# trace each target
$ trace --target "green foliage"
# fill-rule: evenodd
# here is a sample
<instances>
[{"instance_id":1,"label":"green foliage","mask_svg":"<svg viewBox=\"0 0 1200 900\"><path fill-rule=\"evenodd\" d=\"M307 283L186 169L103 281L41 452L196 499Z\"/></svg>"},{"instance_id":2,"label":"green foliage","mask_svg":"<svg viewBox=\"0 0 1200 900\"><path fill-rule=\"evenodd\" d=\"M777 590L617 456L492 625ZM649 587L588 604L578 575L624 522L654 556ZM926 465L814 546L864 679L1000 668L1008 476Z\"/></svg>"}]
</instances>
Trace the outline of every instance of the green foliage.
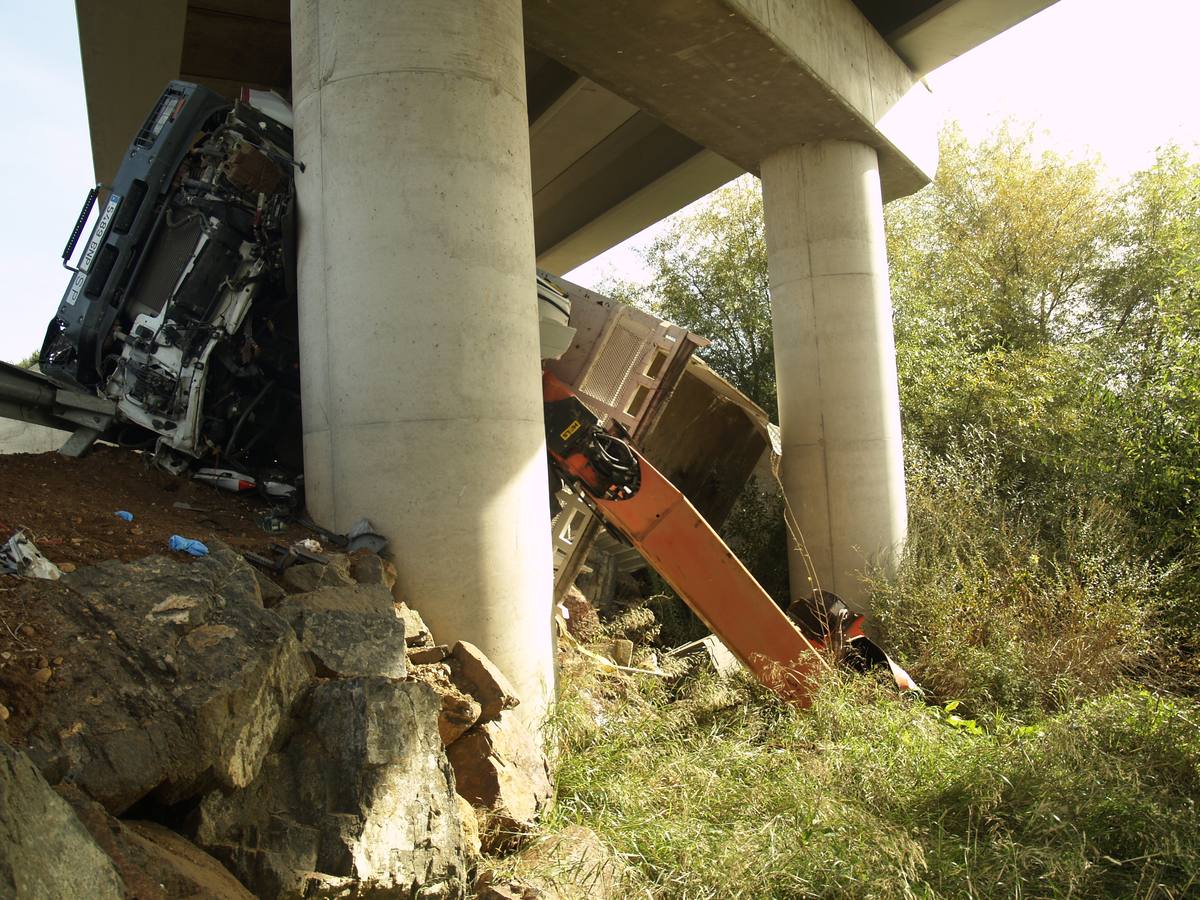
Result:
<instances>
[{"instance_id":1,"label":"green foliage","mask_svg":"<svg viewBox=\"0 0 1200 900\"><path fill-rule=\"evenodd\" d=\"M1097 341L1110 361L1108 378L1120 387L1117 408L1110 410L1114 454L1110 466L1122 497L1136 512L1151 541L1180 555L1194 555L1200 543L1200 268L1200 163L1193 162L1175 146L1161 150L1155 166L1133 178L1123 197L1129 219L1125 236L1126 256L1112 278L1109 289L1096 312L1102 326Z\"/></svg>"},{"instance_id":2,"label":"green foliage","mask_svg":"<svg viewBox=\"0 0 1200 900\"><path fill-rule=\"evenodd\" d=\"M937 457L910 445L907 460L910 513L909 542L896 579L875 583L873 607L890 651L935 698L961 699L973 715L1002 712L1030 719L1106 692L1124 676L1151 664L1160 646L1150 625L1166 573L1137 554L1126 517L1101 499L1069 499L1048 526L1040 510L1025 510L1020 502L998 496L996 455L985 446Z\"/></svg>"},{"instance_id":3,"label":"green foliage","mask_svg":"<svg viewBox=\"0 0 1200 900\"><path fill-rule=\"evenodd\" d=\"M1030 135L1003 128L993 139L973 148L953 128L944 135L938 183L887 208L902 411L911 454L956 462L962 446L986 447L990 468L985 474L998 504L1020 511L1039 540L1058 539L1042 550L1043 558L1061 557L1071 549L1060 541L1082 504L1108 508L1127 530L1124 551L1130 559L1153 559L1169 565L1173 577L1158 584L1156 617L1171 626L1170 642L1194 645L1200 608L1200 347L1200 167L1176 147L1164 148L1155 164L1116 190L1103 185L1096 162L1070 162L1050 154L1035 156ZM925 490L919 465L910 475L913 492ZM923 524L914 512L912 526L919 542ZM939 495L935 505L956 502ZM928 511L918 496L915 510Z\"/></svg>"},{"instance_id":4,"label":"green foliage","mask_svg":"<svg viewBox=\"0 0 1200 900\"><path fill-rule=\"evenodd\" d=\"M32 368L38 365L40 357L40 351L36 350L31 354L17 363L18 366L24 368Z\"/></svg>"},{"instance_id":5,"label":"green foliage","mask_svg":"<svg viewBox=\"0 0 1200 900\"><path fill-rule=\"evenodd\" d=\"M1191 897L1200 867L1200 820L1193 799L1200 790L1200 706L1122 689L1029 727L996 717L972 723L954 711L901 700L866 678L841 678L823 684L810 711L795 711L746 682L729 686L701 680L673 704L655 684L611 694L600 717L594 713L603 685L571 683L555 723L562 749L558 771L559 797L549 828L578 822L594 829L634 866L627 894L686 898L737 897L955 898L960 897Z\"/></svg>"},{"instance_id":6,"label":"green foliage","mask_svg":"<svg viewBox=\"0 0 1200 900\"><path fill-rule=\"evenodd\" d=\"M1076 335L1092 294L1108 272L1108 263L1119 236L1119 220L1112 197L1102 183L1097 161L1072 161L1049 152L1034 156L1032 132L1007 124L979 145L970 145L960 130L951 125L941 136L938 178L932 186L912 197L891 204L886 211L894 302L899 310L898 328L933 314L971 352L1035 347Z\"/></svg>"}]
</instances>

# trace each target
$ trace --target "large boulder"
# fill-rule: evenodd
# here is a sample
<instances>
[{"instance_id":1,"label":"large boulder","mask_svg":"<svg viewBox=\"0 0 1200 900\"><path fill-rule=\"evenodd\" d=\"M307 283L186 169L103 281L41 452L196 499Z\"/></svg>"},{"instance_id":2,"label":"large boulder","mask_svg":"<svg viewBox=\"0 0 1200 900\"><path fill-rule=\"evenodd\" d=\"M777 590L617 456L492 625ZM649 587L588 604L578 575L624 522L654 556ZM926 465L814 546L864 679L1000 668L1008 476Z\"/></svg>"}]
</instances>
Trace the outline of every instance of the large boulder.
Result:
<instances>
[{"instance_id":1,"label":"large boulder","mask_svg":"<svg viewBox=\"0 0 1200 900\"><path fill-rule=\"evenodd\" d=\"M458 793L481 812L481 839L485 851L502 851L518 845L531 833L537 818L553 795L548 763L532 733L510 712L503 712L495 720L474 726L446 750L453 768Z\"/></svg>"},{"instance_id":2,"label":"large boulder","mask_svg":"<svg viewBox=\"0 0 1200 900\"><path fill-rule=\"evenodd\" d=\"M52 784L69 780L116 815L152 791L164 803L175 803L212 786L241 787L252 782L290 705L311 677L311 668L287 622L262 607L255 575L237 553L218 546L210 556L199 560L153 557L126 564L114 561L80 569L57 581L22 584L56 644L46 655L72 659L49 679L35 715L9 721L10 731Z\"/></svg>"},{"instance_id":3,"label":"large boulder","mask_svg":"<svg viewBox=\"0 0 1200 900\"><path fill-rule=\"evenodd\" d=\"M214 859L177 834L156 823L118 820L72 785L64 784L56 788L57 793L70 803L80 821L113 863L124 883L126 896L138 900L176 900L180 898L204 898L208 900L254 900L253 896L225 869Z\"/></svg>"},{"instance_id":4,"label":"large boulder","mask_svg":"<svg viewBox=\"0 0 1200 900\"><path fill-rule=\"evenodd\" d=\"M322 589L311 593L291 595L273 610L290 623L315 666L318 674L327 677L352 677L372 675L393 678L404 678L406 673L405 621L396 615L388 588L378 584L371 586L348 586Z\"/></svg>"},{"instance_id":5,"label":"large boulder","mask_svg":"<svg viewBox=\"0 0 1200 900\"><path fill-rule=\"evenodd\" d=\"M125 896L124 886L111 861L76 817L69 804L53 791L27 757L6 744L0 742L0 896L17 900L53 900L70 897L86 897L98 900L120 900Z\"/></svg>"},{"instance_id":6,"label":"large boulder","mask_svg":"<svg viewBox=\"0 0 1200 900\"><path fill-rule=\"evenodd\" d=\"M473 697L481 706L480 721L485 722L496 719L503 711L514 708L519 702L516 692L507 678L474 644L459 640L452 649L449 662L451 680L460 691Z\"/></svg>"},{"instance_id":7,"label":"large boulder","mask_svg":"<svg viewBox=\"0 0 1200 900\"><path fill-rule=\"evenodd\" d=\"M315 591L322 588L337 587L354 584L347 563L343 560L336 563L299 563L286 568L281 577L284 589L289 593L305 593Z\"/></svg>"},{"instance_id":8,"label":"large boulder","mask_svg":"<svg viewBox=\"0 0 1200 900\"><path fill-rule=\"evenodd\" d=\"M450 898L463 896L465 888L464 835L452 774L437 731L438 695L425 684L369 677L319 682L296 708L288 736L265 762L258 777L247 788L211 792L201 802L194 821L195 842L221 860L260 898L291 898L321 896Z\"/></svg>"}]
</instances>

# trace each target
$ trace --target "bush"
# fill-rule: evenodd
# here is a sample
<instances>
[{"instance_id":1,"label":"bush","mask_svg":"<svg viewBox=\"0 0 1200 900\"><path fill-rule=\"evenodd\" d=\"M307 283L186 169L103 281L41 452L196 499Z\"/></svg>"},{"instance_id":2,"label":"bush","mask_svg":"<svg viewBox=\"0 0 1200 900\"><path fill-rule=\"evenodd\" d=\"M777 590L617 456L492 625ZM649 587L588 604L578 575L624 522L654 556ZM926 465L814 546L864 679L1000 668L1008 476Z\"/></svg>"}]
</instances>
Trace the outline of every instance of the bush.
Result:
<instances>
[{"instance_id":1,"label":"bush","mask_svg":"<svg viewBox=\"0 0 1200 900\"><path fill-rule=\"evenodd\" d=\"M976 712L998 711L1025 716L1062 709L1075 699L1107 693L1125 676L1149 662L1157 649L1148 626L1165 572L1133 552L1131 528L1122 514L1102 500L1081 498L1049 517L1038 504L1003 498L996 484L997 467L986 445L935 457L909 447L907 459L910 515L909 541L895 580L875 582L873 607L890 652L938 699L960 699Z\"/></svg>"}]
</instances>

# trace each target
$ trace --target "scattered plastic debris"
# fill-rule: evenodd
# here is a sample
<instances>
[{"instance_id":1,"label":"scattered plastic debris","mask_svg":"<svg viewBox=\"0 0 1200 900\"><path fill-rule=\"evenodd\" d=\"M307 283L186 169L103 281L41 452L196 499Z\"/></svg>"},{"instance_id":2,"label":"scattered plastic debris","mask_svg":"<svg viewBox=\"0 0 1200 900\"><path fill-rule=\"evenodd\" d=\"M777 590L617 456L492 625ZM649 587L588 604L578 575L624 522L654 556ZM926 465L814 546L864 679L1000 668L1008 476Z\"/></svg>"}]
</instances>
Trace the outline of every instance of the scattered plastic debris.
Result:
<instances>
[{"instance_id":1,"label":"scattered plastic debris","mask_svg":"<svg viewBox=\"0 0 1200 900\"><path fill-rule=\"evenodd\" d=\"M372 524L365 517L354 523L347 534L347 549L352 552L362 549L366 549L379 555L387 545L387 539L375 532Z\"/></svg>"},{"instance_id":2,"label":"scattered plastic debris","mask_svg":"<svg viewBox=\"0 0 1200 900\"><path fill-rule=\"evenodd\" d=\"M170 537L168 543L169 548L174 551L182 551L194 556L207 556L209 553L207 546L198 540L190 539L177 534Z\"/></svg>"},{"instance_id":3,"label":"scattered plastic debris","mask_svg":"<svg viewBox=\"0 0 1200 900\"><path fill-rule=\"evenodd\" d=\"M234 470L211 468L199 468L192 476L195 480L201 481L223 489L236 492L254 490L256 486L256 482L252 476Z\"/></svg>"},{"instance_id":4,"label":"scattered plastic debris","mask_svg":"<svg viewBox=\"0 0 1200 900\"><path fill-rule=\"evenodd\" d=\"M60 579L62 573L58 567L47 559L23 532L17 530L0 549L0 573L54 580Z\"/></svg>"},{"instance_id":5,"label":"scattered plastic debris","mask_svg":"<svg viewBox=\"0 0 1200 900\"><path fill-rule=\"evenodd\" d=\"M237 492L259 490L269 498L294 502L299 495L296 485L280 479L269 479L257 480L254 476L238 470L207 467L196 470L192 477L198 480L222 489Z\"/></svg>"},{"instance_id":6,"label":"scattered plastic debris","mask_svg":"<svg viewBox=\"0 0 1200 900\"><path fill-rule=\"evenodd\" d=\"M301 548L311 553L323 553L324 549L320 542L311 538L307 538L296 542L295 547Z\"/></svg>"},{"instance_id":7,"label":"scattered plastic debris","mask_svg":"<svg viewBox=\"0 0 1200 900\"><path fill-rule=\"evenodd\" d=\"M132 522L135 517L131 512L124 510L116 510L114 515L126 522Z\"/></svg>"},{"instance_id":8,"label":"scattered plastic debris","mask_svg":"<svg viewBox=\"0 0 1200 900\"><path fill-rule=\"evenodd\" d=\"M256 517L256 522L261 530L269 534L277 534L286 531L288 526L286 518L276 513L269 513Z\"/></svg>"}]
</instances>

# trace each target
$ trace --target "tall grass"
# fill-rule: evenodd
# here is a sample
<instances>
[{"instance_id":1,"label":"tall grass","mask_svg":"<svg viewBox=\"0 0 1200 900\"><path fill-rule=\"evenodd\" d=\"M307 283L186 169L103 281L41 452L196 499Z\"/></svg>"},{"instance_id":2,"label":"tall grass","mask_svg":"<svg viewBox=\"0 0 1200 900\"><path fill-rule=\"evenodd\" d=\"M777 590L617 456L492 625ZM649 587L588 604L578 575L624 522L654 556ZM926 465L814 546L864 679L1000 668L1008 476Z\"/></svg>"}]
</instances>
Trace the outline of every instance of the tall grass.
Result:
<instances>
[{"instance_id":1,"label":"tall grass","mask_svg":"<svg viewBox=\"0 0 1200 900\"><path fill-rule=\"evenodd\" d=\"M1191 701L1162 699L1144 691L1120 690L1026 727L995 716L984 725L905 699L866 677L835 676L821 686L812 709L798 713L747 681L724 685L702 680L673 702L660 686L649 683L605 697L592 675L569 683L557 716L559 799L548 828L579 822L595 830L631 863L627 895L688 898L759 897L946 898L1085 897L1180 898L1200 894L1200 819L1195 804L1200 788L1200 709Z\"/></svg>"},{"instance_id":2,"label":"tall grass","mask_svg":"<svg viewBox=\"0 0 1200 900\"><path fill-rule=\"evenodd\" d=\"M1028 716L1064 709L1077 699L1108 693L1129 673L1145 669L1161 650L1151 626L1166 571L1135 553L1130 524L1120 512L1096 498L1058 501L1051 506L1006 495L994 483L995 462L982 450L933 458L911 447L907 461L910 511L909 542L896 579L876 582L872 605L889 650L939 699L960 699L974 712L993 710Z\"/></svg>"}]
</instances>

